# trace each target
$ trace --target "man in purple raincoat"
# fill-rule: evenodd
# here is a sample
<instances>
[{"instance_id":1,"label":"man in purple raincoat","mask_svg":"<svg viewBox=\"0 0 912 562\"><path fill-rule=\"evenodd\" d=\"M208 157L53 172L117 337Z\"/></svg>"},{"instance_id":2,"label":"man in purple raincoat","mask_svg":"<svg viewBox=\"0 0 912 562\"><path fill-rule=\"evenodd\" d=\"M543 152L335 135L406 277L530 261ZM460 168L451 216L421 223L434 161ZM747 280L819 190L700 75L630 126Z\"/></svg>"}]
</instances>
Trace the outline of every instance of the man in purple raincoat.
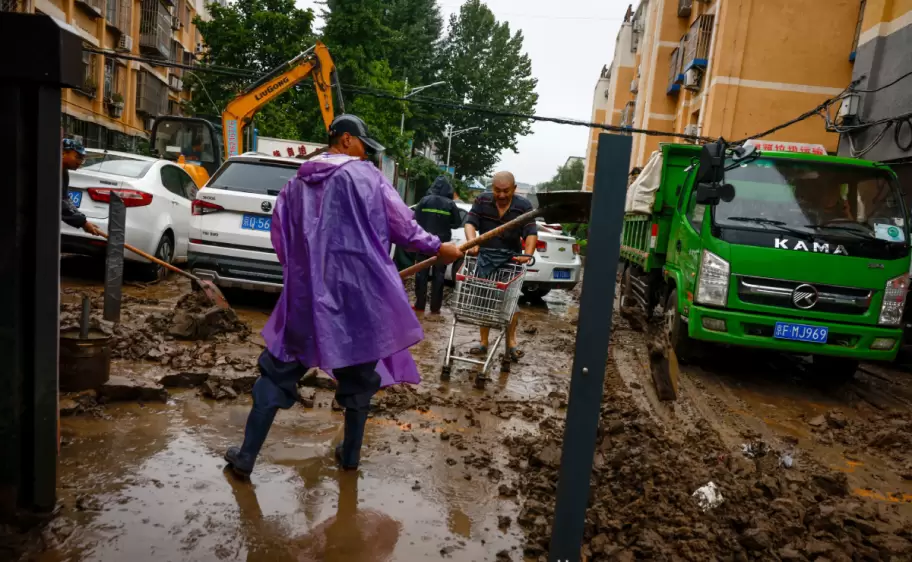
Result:
<instances>
[{"instance_id":1,"label":"man in purple raincoat","mask_svg":"<svg viewBox=\"0 0 912 562\"><path fill-rule=\"evenodd\" d=\"M243 446L228 448L225 458L237 474L249 475L279 408L289 409L297 399L297 383L310 367L320 367L337 378L336 400L345 410L344 439L334 452L343 469L356 469L372 395L380 388L402 382L418 384L420 377L408 349L423 339L423 331L414 313L388 250L391 243L428 255L436 255L446 264L462 256L456 245L442 243L419 227L412 214L380 172L364 159L384 148L369 136L365 123L353 114L337 116L330 127L329 151L302 164L297 174L279 194L272 219L271 240L284 272L284 290L262 333L267 345L258 362L260 376L253 387L253 406L247 421Z\"/></svg>"}]
</instances>

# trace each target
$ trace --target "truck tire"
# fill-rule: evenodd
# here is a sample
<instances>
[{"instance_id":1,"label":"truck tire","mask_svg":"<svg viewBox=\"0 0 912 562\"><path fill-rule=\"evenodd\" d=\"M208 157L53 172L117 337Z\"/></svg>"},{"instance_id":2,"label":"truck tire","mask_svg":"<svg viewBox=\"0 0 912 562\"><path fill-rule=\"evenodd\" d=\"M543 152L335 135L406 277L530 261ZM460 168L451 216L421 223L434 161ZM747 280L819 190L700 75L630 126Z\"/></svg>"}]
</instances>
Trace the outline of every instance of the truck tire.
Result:
<instances>
[{"instance_id":1,"label":"truck tire","mask_svg":"<svg viewBox=\"0 0 912 562\"><path fill-rule=\"evenodd\" d=\"M618 296L618 308L620 316L625 319L630 320L633 315L632 308L635 304L632 297L631 282L631 266L627 265L623 270L621 274L621 279Z\"/></svg>"},{"instance_id":2,"label":"truck tire","mask_svg":"<svg viewBox=\"0 0 912 562\"><path fill-rule=\"evenodd\" d=\"M859 361L841 357L814 355L812 358L811 371L815 378L821 381L832 382L839 384L843 384L853 380L859 365Z\"/></svg>"},{"instance_id":3,"label":"truck tire","mask_svg":"<svg viewBox=\"0 0 912 562\"><path fill-rule=\"evenodd\" d=\"M678 300L677 291L674 287L666 300L664 307L665 331L671 346L674 350L679 362L686 363L692 363L699 357L702 343L689 337L687 324L682 321L681 316L677 308Z\"/></svg>"}]
</instances>

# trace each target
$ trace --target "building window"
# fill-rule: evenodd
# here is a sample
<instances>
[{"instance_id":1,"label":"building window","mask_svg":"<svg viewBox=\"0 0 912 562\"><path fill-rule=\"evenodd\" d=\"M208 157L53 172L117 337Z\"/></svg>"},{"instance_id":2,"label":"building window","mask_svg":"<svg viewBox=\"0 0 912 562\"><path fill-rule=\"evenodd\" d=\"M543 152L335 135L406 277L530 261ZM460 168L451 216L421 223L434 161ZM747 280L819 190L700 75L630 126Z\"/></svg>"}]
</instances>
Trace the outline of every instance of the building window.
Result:
<instances>
[{"instance_id":1,"label":"building window","mask_svg":"<svg viewBox=\"0 0 912 562\"><path fill-rule=\"evenodd\" d=\"M91 96L95 95L98 86L95 79L96 73L96 55L89 52L83 51L82 55L83 73L83 87L80 89L85 93Z\"/></svg>"},{"instance_id":2,"label":"building window","mask_svg":"<svg viewBox=\"0 0 912 562\"><path fill-rule=\"evenodd\" d=\"M110 100L115 93L119 93L119 69L113 58L107 58L105 62L104 75L104 95L106 99Z\"/></svg>"}]
</instances>

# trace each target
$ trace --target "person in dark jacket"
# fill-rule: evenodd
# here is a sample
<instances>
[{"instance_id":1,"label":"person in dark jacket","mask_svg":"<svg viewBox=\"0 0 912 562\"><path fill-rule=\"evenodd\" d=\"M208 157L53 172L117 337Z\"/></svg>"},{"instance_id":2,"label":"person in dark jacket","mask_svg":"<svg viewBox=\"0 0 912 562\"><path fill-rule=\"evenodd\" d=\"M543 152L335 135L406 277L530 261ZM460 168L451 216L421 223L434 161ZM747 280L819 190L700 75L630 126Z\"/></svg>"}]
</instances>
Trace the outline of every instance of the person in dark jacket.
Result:
<instances>
[{"instance_id":1,"label":"person in dark jacket","mask_svg":"<svg viewBox=\"0 0 912 562\"><path fill-rule=\"evenodd\" d=\"M415 208L415 217L417 222L423 229L439 238L443 243L451 241L451 230L461 227L461 220L459 210L454 201L454 190L448 179L440 175L431 185L427 195L421 199ZM417 273L415 285L416 291L416 299L414 307L416 311L424 311L426 307L428 278L431 277L431 313L438 313L442 305L443 295L443 289L446 265L437 265ZM430 256L419 255L416 261L421 261Z\"/></svg>"},{"instance_id":2,"label":"person in dark jacket","mask_svg":"<svg viewBox=\"0 0 912 562\"><path fill-rule=\"evenodd\" d=\"M85 150L81 143L73 139L64 139L62 150L62 174L61 181L62 197L61 218L64 223L75 228L80 228L92 235L101 235L102 231L94 224L88 221L85 215L81 213L73 203L68 194L69 182L69 171L78 169L83 163L85 159Z\"/></svg>"}]
</instances>

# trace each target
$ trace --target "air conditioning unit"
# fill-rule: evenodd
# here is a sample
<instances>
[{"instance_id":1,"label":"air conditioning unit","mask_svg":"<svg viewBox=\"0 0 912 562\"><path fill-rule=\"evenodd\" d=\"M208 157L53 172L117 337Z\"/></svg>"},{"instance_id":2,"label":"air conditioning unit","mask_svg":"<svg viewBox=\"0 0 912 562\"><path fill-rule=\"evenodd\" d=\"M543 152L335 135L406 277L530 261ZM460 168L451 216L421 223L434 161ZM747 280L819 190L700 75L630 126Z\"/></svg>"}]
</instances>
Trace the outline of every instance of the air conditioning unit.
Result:
<instances>
[{"instance_id":1,"label":"air conditioning unit","mask_svg":"<svg viewBox=\"0 0 912 562\"><path fill-rule=\"evenodd\" d=\"M694 90L699 89L700 85L701 85L702 73L695 68L691 68L685 72L684 81L683 85L685 89Z\"/></svg>"},{"instance_id":2,"label":"air conditioning unit","mask_svg":"<svg viewBox=\"0 0 912 562\"><path fill-rule=\"evenodd\" d=\"M203 52L203 44L202 42L198 42L196 46L195 53L196 54L202 54Z\"/></svg>"},{"instance_id":3,"label":"air conditioning unit","mask_svg":"<svg viewBox=\"0 0 912 562\"><path fill-rule=\"evenodd\" d=\"M178 16L172 16L172 28L175 32L176 31L180 30L182 27L182 23Z\"/></svg>"},{"instance_id":4,"label":"air conditioning unit","mask_svg":"<svg viewBox=\"0 0 912 562\"><path fill-rule=\"evenodd\" d=\"M133 41L132 37L128 35L122 34L119 38L116 48L117 51L127 52L131 52L133 48Z\"/></svg>"},{"instance_id":5,"label":"air conditioning unit","mask_svg":"<svg viewBox=\"0 0 912 562\"><path fill-rule=\"evenodd\" d=\"M696 124L690 124L685 126L684 131L684 135L699 136L699 126Z\"/></svg>"},{"instance_id":6,"label":"air conditioning unit","mask_svg":"<svg viewBox=\"0 0 912 562\"><path fill-rule=\"evenodd\" d=\"M635 77L631 82L630 87L630 92L637 94L638 92L638 81Z\"/></svg>"}]
</instances>

